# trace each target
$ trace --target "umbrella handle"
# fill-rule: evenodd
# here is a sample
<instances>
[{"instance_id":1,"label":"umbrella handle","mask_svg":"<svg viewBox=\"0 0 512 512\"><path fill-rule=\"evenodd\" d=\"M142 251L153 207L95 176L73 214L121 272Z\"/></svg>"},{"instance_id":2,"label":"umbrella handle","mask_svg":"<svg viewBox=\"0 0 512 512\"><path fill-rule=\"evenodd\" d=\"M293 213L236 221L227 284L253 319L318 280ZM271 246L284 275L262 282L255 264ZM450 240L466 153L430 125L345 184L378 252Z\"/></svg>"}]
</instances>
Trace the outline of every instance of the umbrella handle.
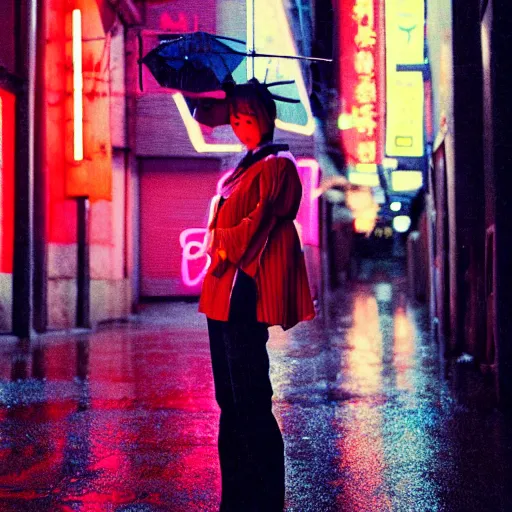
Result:
<instances>
[{"instance_id":1,"label":"umbrella handle","mask_svg":"<svg viewBox=\"0 0 512 512\"><path fill-rule=\"evenodd\" d=\"M143 48L143 43L141 31L140 30L138 34L139 46L139 86L142 93L143 90L143 73L142 68Z\"/></svg>"}]
</instances>

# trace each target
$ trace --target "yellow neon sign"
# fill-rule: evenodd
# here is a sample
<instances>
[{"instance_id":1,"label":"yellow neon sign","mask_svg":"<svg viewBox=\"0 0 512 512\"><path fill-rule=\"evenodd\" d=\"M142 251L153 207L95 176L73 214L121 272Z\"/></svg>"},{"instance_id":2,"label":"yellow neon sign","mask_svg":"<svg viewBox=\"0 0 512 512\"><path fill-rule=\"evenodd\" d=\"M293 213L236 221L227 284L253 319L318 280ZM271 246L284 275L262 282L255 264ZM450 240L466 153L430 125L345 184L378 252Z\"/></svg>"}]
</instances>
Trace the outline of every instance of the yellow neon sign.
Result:
<instances>
[{"instance_id":1,"label":"yellow neon sign","mask_svg":"<svg viewBox=\"0 0 512 512\"><path fill-rule=\"evenodd\" d=\"M418 71L396 71L397 64L422 64L424 60L424 0L410 0L404 1L386 0L386 88L387 101L386 124L386 154L395 157L421 157L424 153L424 86L422 73Z\"/></svg>"}]
</instances>

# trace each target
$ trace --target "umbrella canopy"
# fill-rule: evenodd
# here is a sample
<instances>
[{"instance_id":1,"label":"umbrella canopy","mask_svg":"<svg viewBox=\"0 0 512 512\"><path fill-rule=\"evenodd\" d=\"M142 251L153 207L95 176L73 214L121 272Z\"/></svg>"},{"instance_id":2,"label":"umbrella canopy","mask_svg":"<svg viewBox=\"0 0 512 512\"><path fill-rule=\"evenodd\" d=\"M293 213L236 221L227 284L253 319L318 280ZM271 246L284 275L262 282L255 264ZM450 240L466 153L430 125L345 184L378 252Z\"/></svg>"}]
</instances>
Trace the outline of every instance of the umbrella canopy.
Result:
<instances>
[{"instance_id":1,"label":"umbrella canopy","mask_svg":"<svg viewBox=\"0 0 512 512\"><path fill-rule=\"evenodd\" d=\"M195 32L188 34L184 34L172 40L165 40L141 59L161 86L177 90L185 94L189 93L194 94L220 90L224 82L232 80L231 74L242 62L246 56L245 47L239 52L220 40L231 41L245 46L244 41L212 35L204 32Z\"/></svg>"}]
</instances>

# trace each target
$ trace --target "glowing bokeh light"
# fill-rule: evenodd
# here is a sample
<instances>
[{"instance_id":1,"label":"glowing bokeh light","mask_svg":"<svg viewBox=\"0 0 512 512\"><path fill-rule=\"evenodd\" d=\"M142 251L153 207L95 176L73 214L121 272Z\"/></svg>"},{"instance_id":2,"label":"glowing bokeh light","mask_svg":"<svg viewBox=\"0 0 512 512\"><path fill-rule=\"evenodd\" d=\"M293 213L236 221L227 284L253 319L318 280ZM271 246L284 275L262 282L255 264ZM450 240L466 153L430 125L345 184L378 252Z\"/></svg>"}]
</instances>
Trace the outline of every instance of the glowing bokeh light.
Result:
<instances>
[{"instance_id":1,"label":"glowing bokeh light","mask_svg":"<svg viewBox=\"0 0 512 512\"><path fill-rule=\"evenodd\" d=\"M422 187L423 183L423 173L420 171L414 171L393 171L391 174L391 186L394 191L413 191L417 190Z\"/></svg>"},{"instance_id":2,"label":"glowing bokeh light","mask_svg":"<svg viewBox=\"0 0 512 512\"><path fill-rule=\"evenodd\" d=\"M338 129L341 130L348 130L352 128L353 128L353 121L352 114L350 113L341 113L338 118Z\"/></svg>"},{"instance_id":3,"label":"glowing bokeh light","mask_svg":"<svg viewBox=\"0 0 512 512\"><path fill-rule=\"evenodd\" d=\"M409 216L403 215L398 216L394 217L393 222L393 227L396 232L400 233L404 233L408 231L411 225L411 220Z\"/></svg>"},{"instance_id":4,"label":"glowing bokeh light","mask_svg":"<svg viewBox=\"0 0 512 512\"><path fill-rule=\"evenodd\" d=\"M377 173L377 165L373 163L359 163L355 165L357 173L358 172L375 173Z\"/></svg>"},{"instance_id":5,"label":"glowing bokeh light","mask_svg":"<svg viewBox=\"0 0 512 512\"><path fill-rule=\"evenodd\" d=\"M355 185L359 185L372 187L376 187L380 185L378 174L374 173L365 173L350 171L348 178L350 182Z\"/></svg>"},{"instance_id":6,"label":"glowing bokeh light","mask_svg":"<svg viewBox=\"0 0 512 512\"><path fill-rule=\"evenodd\" d=\"M183 283L187 286L191 287L198 286L204 278L211 262L211 259L209 255L204 255L205 263L203 268L195 278L191 277L189 262L196 251L200 251L204 243L196 240L189 240L189 237L193 235L205 236L207 230L204 228L191 228L183 231L180 235L180 244L183 250L182 257L181 271Z\"/></svg>"}]
</instances>

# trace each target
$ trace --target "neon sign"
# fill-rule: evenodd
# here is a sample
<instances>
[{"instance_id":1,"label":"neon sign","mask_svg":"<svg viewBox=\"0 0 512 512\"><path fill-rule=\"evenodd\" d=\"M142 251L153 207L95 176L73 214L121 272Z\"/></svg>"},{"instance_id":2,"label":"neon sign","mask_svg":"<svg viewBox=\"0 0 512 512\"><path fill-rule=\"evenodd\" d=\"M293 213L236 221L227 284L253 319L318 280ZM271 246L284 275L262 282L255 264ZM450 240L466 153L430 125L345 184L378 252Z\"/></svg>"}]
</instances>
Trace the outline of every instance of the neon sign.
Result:
<instances>
[{"instance_id":1,"label":"neon sign","mask_svg":"<svg viewBox=\"0 0 512 512\"><path fill-rule=\"evenodd\" d=\"M423 125L424 101L424 85L423 76L420 71L396 71L397 64L422 64L424 60L424 0L409 0L405 2L386 1L386 93L387 99L386 132L386 154L395 157L421 157L424 153L424 129Z\"/></svg>"},{"instance_id":2,"label":"neon sign","mask_svg":"<svg viewBox=\"0 0 512 512\"><path fill-rule=\"evenodd\" d=\"M2 238L3 238L3 226L4 220L3 221L4 214L3 209L3 199L2 195L3 189L3 129L3 102L1 94L0 97L0 263L2 262L3 248Z\"/></svg>"},{"instance_id":3,"label":"neon sign","mask_svg":"<svg viewBox=\"0 0 512 512\"><path fill-rule=\"evenodd\" d=\"M297 223L299 226L299 231L302 245L306 245L319 246L319 206L317 198L314 196L314 192L319 185L320 179L320 170L318 162L313 159L299 159L297 162L297 167L303 187L303 196L297 216Z\"/></svg>"},{"instance_id":4,"label":"neon sign","mask_svg":"<svg viewBox=\"0 0 512 512\"><path fill-rule=\"evenodd\" d=\"M15 95L0 88L0 273L12 273L13 261L14 227L14 178L15 132Z\"/></svg>"},{"instance_id":5,"label":"neon sign","mask_svg":"<svg viewBox=\"0 0 512 512\"><path fill-rule=\"evenodd\" d=\"M346 150L348 163L354 166L361 166L358 171L376 173L376 165L382 161L381 137L382 127L380 122L382 109L382 95L380 89L380 73L382 57L381 52L382 43L379 31L381 26L379 2L375 0L353 0L348 4L339 0L341 21L340 25L343 29L340 34L340 78L343 93L342 108L338 121L338 128L343 131L342 138Z\"/></svg>"},{"instance_id":6,"label":"neon sign","mask_svg":"<svg viewBox=\"0 0 512 512\"><path fill-rule=\"evenodd\" d=\"M313 159L297 159L297 166L298 171L303 187L303 196L300 208L295 222L302 245L319 246L319 213L318 199L314 194L315 189L319 186L320 176L320 170L318 162ZM207 230L203 228L187 228L180 235L180 245L182 249L181 270L182 282L189 287L195 287L200 285L206 273L211 262L210 256L206 255L197 258L197 253L202 250L206 242L205 237ZM223 183L233 171L231 170L223 175L217 184L217 195L221 192ZM212 218L214 207L213 199L210 205L209 222Z\"/></svg>"},{"instance_id":7,"label":"neon sign","mask_svg":"<svg viewBox=\"0 0 512 512\"><path fill-rule=\"evenodd\" d=\"M1 179L3 167L3 103L1 95L0 98L0 181ZM1 180L0 183L0 192L2 189L1 184ZM1 212L0 210L0 214L1 216ZM0 224L1 226L1 221Z\"/></svg>"},{"instance_id":8,"label":"neon sign","mask_svg":"<svg viewBox=\"0 0 512 512\"><path fill-rule=\"evenodd\" d=\"M182 252L181 273L183 282L186 286L191 287L197 286L202 282L211 262L211 258L208 254L204 256L204 265L195 278L191 277L190 263L194 258L194 253L202 249L207 229L203 228L191 228L183 231L180 235L180 245L182 248ZM198 236L201 240L194 240L193 238Z\"/></svg>"},{"instance_id":9,"label":"neon sign","mask_svg":"<svg viewBox=\"0 0 512 512\"><path fill-rule=\"evenodd\" d=\"M377 39L374 6L373 0L356 0L352 13L353 20L357 23L357 31L353 41L357 49L354 60L354 66L357 76L357 81L354 91L355 104L352 109L354 127L361 136L357 144L357 163L376 163L377 149L376 133L378 116L377 111L376 57L375 48Z\"/></svg>"},{"instance_id":10,"label":"neon sign","mask_svg":"<svg viewBox=\"0 0 512 512\"><path fill-rule=\"evenodd\" d=\"M74 114L73 118L74 128L74 161L82 161L84 156L83 149L83 87L82 64L82 41L81 12L78 8L72 11L72 43L73 65L73 108Z\"/></svg>"}]
</instances>

